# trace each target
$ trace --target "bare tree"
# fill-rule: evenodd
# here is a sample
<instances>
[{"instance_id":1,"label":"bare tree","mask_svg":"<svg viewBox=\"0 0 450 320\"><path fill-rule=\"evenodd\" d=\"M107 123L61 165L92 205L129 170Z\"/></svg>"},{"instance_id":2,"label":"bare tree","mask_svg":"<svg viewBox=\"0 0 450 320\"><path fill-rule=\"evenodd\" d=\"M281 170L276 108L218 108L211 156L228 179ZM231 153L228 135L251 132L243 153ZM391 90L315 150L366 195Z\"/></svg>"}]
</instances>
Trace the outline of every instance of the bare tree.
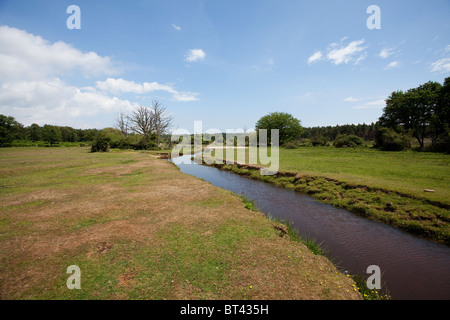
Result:
<instances>
[{"instance_id":1,"label":"bare tree","mask_svg":"<svg viewBox=\"0 0 450 320\"><path fill-rule=\"evenodd\" d=\"M173 116L169 115L166 110L166 106L165 108L159 101L154 101L152 104L153 126L155 132L157 136L157 141L159 146L161 136L167 133L170 128L171 128L173 120Z\"/></svg>"},{"instance_id":2,"label":"bare tree","mask_svg":"<svg viewBox=\"0 0 450 320\"><path fill-rule=\"evenodd\" d=\"M126 137L127 137L129 128L129 118L122 112L121 112L117 115L116 122L116 128L120 130L124 135Z\"/></svg>"},{"instance_id":3,"label":"bare tree","mask_svg":"<svg viewBox=\"0 0 450 320\"><path fill-rule=\"evenodd\" d=\"M162 135L166 134L172 125L173 117L169 115L165 107L158 101L153 101L151 107L141 106L137 106L128 116L120 114L117 122L119 129L123 127L127 129L131 129L133 132L147 136L153 133L156 135L158 146Z\"/></svg>"},{"instance_id":4,"label":"bare tree","mask_svg":"<svg viewBox=\"0 0 450 320\"><path fill-rule=\"evenodd\" d=\"M130 129L136 133L142 134L142 135L146 136L154 131L153 120L153 114L152 110L148 107L142 106L137 106L131 113L127 118L130 124Z\"/></svg>"}]
</instances>

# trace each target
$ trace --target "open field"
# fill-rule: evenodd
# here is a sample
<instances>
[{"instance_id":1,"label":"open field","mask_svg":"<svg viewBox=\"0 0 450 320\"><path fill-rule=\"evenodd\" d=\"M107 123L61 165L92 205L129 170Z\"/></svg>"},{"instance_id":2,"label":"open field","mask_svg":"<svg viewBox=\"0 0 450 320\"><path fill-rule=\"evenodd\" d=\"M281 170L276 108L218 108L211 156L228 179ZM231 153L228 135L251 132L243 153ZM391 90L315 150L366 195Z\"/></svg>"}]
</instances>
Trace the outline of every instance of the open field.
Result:
<instances>
[{"instance_id":1,"label":"open field","mask_svg":"<svg viewBox=\"0 0 450 320\"><path fill-rule=\"evenodd\" d=\"M313 254L301 243L291 241L277 229L277 223L268 220L261 213L247 210L239 197L199 179L183 174L170 162L157 159L147 152L126 151L105 153L90 153L83 148L0 148L0 299L361 299L361 295L354 291L354 281L338 272L333 264L323 256ZM65 286L69 275L65 271L72 264L81 268L81 289L70 290Z\"/></svg>"},{"instance_id":2,"label":"open field","mask_svg":"<svg viewBox=\"0 0 450 320\"><path fill-rule=\"evenodd\" d=\"M450 205L450 156L445 154L409 151L401 152L393 152L381 151L370 148L355 148L312 147L314 148L280 149L280 171L288 171L299 172L310 175L319 175L343 181L402 192L435 201ZM425 192L424 189L431 189L436 192Z\"/></svg>"},{"instance_id":3,"label":"open field","mask_svg":"<svg viewBox=\"0 0 450 320\"><path fill-rule=\"evenodd\" d=\"M385 152L367 148L356 148L310 147L312 148L280 149L280 166L278 176L261 176L258 170L251 166L219 165L223 169L273 183L279 186L307 193L319 200L351 211L362 216L386 223L393 226L426 238L450 244L450 156L445 154L418 152ZM435 191L426 193L425 189Z\"/></svg>"}]
</instances>

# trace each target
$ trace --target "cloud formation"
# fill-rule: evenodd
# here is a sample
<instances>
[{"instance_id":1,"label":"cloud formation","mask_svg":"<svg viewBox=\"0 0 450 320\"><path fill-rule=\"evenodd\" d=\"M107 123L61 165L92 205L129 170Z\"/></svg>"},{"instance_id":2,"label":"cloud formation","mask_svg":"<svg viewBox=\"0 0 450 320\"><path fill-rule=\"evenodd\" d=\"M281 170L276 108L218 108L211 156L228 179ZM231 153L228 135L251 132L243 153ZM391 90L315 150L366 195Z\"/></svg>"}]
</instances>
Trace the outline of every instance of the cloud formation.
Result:
<instances>
[{"instance_id":1,"label":"cloud formation","mask_svg":"<svg viewBox=\"0 0 450 320\"><path fill-rule=\"evenodd\" d=\"M389 48L383 48L381 52L379 54L380 57L384 59L388 58L390 55L394 54L393 49Z\"/></svg>"},{"instance_id":2,"label":"cloud formation","mask_svg":"<svg viewBox=\"0 0 450 320\"><path fill-rule=\"evenodd\" d=\"M136 103L114 96L124 93L144 94L159 90L169 93L173 101L192 101L197 100L198 93L177 91L172 85L167 85L156 82L145 82L140 84L120 78L116 79L109 77L104 81L104 76L111 76L119 73L119 69L111 58L98 55L94 52L83 52L64 42L60 41L52 43L40 37L19 29L7 26L0 26L0 113L13 116L26 126L33 123L44 124L67 125L85 127L108 125L108 115L113 115L119 111L130 110ZM93 81L97 78L95 85L77 86L66 83L73 78ZM101 124L93 118L101 114L107 123Z\"/></svg>"},{"instance_id":3,"label":"cloud formation","mask_svg":"<svg viewBox=\"0 0 450 320\"><path fill-rule=\"evenodd\" d=\"M31 80L42 79L43 77L67 75L69 72L79 71L85 76L114 75L120 71L114 67L110 58L100 56L94 52L83 52L66 43L59 41L52 44L39 36L36 36L25 31L7 26L0 26L0 77L3 81L16 80Z\"/></svg>"},{"instance_id":4,"label":"cloud formation","mask_svg":"<svg viewBox=\"0 0 450 320\"><path fill-rule=\"evenodd\" d=\"M308 62L308 64L311 64L322 59L322 55L323 56L321 51L319 51L321 50L317 51L309 57Z\"/></svg>"},{"instance_id":5,"label":"cloud formation","mask_svg":"<svg viewBox=\"0 0 450 320\"><path fill-rule=\"evenodd\" d=\"M368 48L364 46L365 40L363 39L351 42L346 45L345 46L344 42L348 38L344 36L339 43L334 42L328 46L326 55L323 54L321 50L319 50L312 54L308 59L308 64L311 64L320 60L325 60L329 61L335 65L346 64L350 63L352 61L356 64L358 64L368 56L364 49Z\"/></svg>"},{"instance_id":6,"label":"cloud formation","mask_svg":"<svg viewBox=\"0 0 450 320\"><path fill-rule=\"evenodd\" d=\"M391 69L397 67L398 67L399 63L398 61L394 61L390 63L385 67L385 70Z\"/></svg>"},{"instance_id":7,"label":"cloud formation","mask_svg":"<svg viewBox=\"0 0 450 320\"><path fill-rule=\"evenodd\" d=\"M356 57L358 53L362 52L367 47L362 47L365 41L363 38L362 40L354 41L350 42L348 45L344 46L343 43L338 44L334 43L330 45L330 49L327 55L327 58L332 61L336 66L343 63L347 64L352 60L356 58L359 63L358 57Z\"/></svg>"},{"instance_id":8,"label":"cloud formation","mask_svg":"<svg viewBox=\"0 0 450 320\"><path fill-rule=\"evenodd\" d=\"M157 82L151 82L137 83L133 81L130 81L119 78L119 79L109 78L104 81L96 81L96 87L102 91L107 92L118 95L124 93L131 93L142 94L149 93L155 91L164 91L172 94L173 100L178 101L193 101L197 100L198 93L188 92L180 92L173 88L173 86L165 84L161 84Z\"/></svg>"},{"instance_id":9,"label":"cloud formation","mask_svg":"<svg viewBox=\"0 0 450 320\"><path fill-rule=\"evenodd\" d=\"M90 87L80 88L68 85L59 79L54 79L45 81L19 81L1 85L0 90L0 113L11 115L20 118L21 122L28 126L32 123L37 123L41 125L46 124L69 125L74 122L80 127L86 127L83 123L84 120L75 120L74 118L92 117L102 113L114 113L120 110L130 110L135 105L127 100L120 99L101 93Z\"/></svg>"},{"instance_id":10,"label":"cloud formation","mask_svg":"<svg viewBox=\"0 0 450 320\"><path fill-rule=\"evenodd\" d=\"M192 50L188 50L187 55L186 53L185 61L190 62L196 62L204 60L206 56L206 53L201 49L190 49Z\"/></svg>"},{"instance_id":11,"label":"cloud formation","mask_svg":"<svg viewBox=\"0 0 450 320\"><path fill-rule=\"evenodd\" d=\"M442 73L450 72L450 58L443 58L431 63L431 72L435 72Z\"/></svg>"}]
</instances>

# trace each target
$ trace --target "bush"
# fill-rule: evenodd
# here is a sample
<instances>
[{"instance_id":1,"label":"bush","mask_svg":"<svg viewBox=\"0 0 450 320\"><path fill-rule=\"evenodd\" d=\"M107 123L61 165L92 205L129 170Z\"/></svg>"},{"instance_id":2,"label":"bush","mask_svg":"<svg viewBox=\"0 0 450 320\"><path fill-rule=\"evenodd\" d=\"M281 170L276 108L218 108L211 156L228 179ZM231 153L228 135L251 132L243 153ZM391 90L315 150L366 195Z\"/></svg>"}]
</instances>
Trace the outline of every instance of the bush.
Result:
<instances>
[{"instance_id":1,"label":"bush","mask_svg":"<svg viewBox=\"0 0 450 320\"><path fill-rule=\"evenodd\" d=\"M352 147L350 148L361 146L363 143L363 138L362 140L359 136L343 134L345 135L338 135L335 140L334 142L334 146L338 148L347 147Z\"/></svg>"},{"instance_id":2,"label":"bush","mask_svg":"<svg viewBox=\"0 0 450 320\"><path fill-rule=\"evenodd\" d=\"M284 148L289 149L295 149L299 147L299 143L296 141L288 141L290 142L286 142L283 146Z\"/></svg>"},{"instance_id":3,"label":"bush","mask_svg":"<svg viewBox=\"0 0 450 320\"><path fill-rule=\"evenodd\" d=\"M125 143L125 139L126 139L124 135L120 130L113 128L106 128L102 130L101 130L100 134L104 137L105 137L109 144L110 148L118 148L123 149L121 148L126 148Z\"/></svg>"},{"instance_id":4,"label":"bush","mask_svg":"<svg viewBox=\"0 0 450 320\"><path fill-rule=\"evenodd\" d=\"M328 140L325 136L321 135L316 135L311 138L311 144L314 146L326 146L328 142Z\"/></svg>"},{"instance_id":5,"label":"bush","mask_svg":"<svg viewBox=\"0 0 450 320\"><path fill-rule=\"evenodd\" d=\"M157 143L155 134L151 134L150 136L142 136L136 144L134 144L133 148L136 150L155 150L159 149Z\"/></svg>"},{"instance_id":6,"label":"bush","mask_svg":"<svg viewBox=\"0 0 450 320\"><path fill-rule=\"evenodd\" d=\"M99 133L93 142L91 149L91 152L109 152L110 149L109 140L107 137Z\"/></svg>"},{"instance_id":7,"label":"bush","mask_svg":"<svg viewBox=\"0 0 450 320\"><path fill-rule=\"evenodd\" d=\"M313 145L310 139L306 138L304 139L303 139L300 145L302 147L312 147Z\"/></svg>"},{"instance_id":8,"label":"bush","mask_svg":"<svg viewBox=\"0 0 450 320\"><path fill-rule=\"evenodd\" d=\"M388 128L379 128L376 133L376 142L375 147L380 149L384 151L400 151L408 149L411 147L410 142L410 138L406 135L401 134L396 132L392 129Z\"/></svg>"},{"instance_id":9,"label":"bush","mask_svg":"<svg viewBox=\"0 0 450 320\"><path fill-rule=\"evenodd\" d=\"M446 128L446 131L435 139L431 148L431 151L437 152L441 152L450 153L450 129Z\"/></svg>"}]
</instances>

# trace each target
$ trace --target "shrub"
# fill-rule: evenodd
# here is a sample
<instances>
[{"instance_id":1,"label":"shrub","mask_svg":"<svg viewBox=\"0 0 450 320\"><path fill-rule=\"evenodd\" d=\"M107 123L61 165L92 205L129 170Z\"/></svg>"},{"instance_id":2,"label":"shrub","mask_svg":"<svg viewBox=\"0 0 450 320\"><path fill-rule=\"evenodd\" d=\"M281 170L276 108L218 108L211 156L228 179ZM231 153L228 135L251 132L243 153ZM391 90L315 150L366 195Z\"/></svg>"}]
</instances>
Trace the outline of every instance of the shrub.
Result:
<instances>
[{"instance_id":1,"label":"shrub","mask_svg":"<svg viewBox=\"0 0 450 320\"><path fill-rule=\"evenodd\" d=\"M410 138L407 136L396 132L392 129L388 128L379 128L376 133L376 142L375 147L376 147L384 151L401 151L410 148Z\"/></svg>"},{"instance_id":2,"label":"shrub","mask_svg":"<svg viewBox=\"0 0 450 320\"><path fill-rule=\"evenodd\" d=\"M311 141L312 140L305 138L307 139L303 139L300 145L302 147L312 147L313 145Z\"/></svg>"},{"instance_id":3,"label":"shrub","mask_svg":"<svg viewBox=\"0 0 450 320\"><path fill-rule=\"evenodd\" d=\"M155 134L152 134L148 136L142 136L136 144L134 144L133 148L136 150L154 150L159 149L157 145L156 136Z\"/></svg>"},{"instance_id":4,"label":"shrub","mask_svg":"<svg viewBox=\"0 0 450 320\"><path fill-rule=\"evenodd\" d=\"M434 138L433 144L431 148L431 151L438 152L443 152L450 153L450 129L447 128L446 131L435 139Z\"/></svg>"},{"instance_id":5,"label":"shrub","mask_svg":"<svg viewBox=\"0 0 450 320\"><path fill-rule=\"evenodd\" d=\"M314 146L326 146L328 142L328 140L325 136L321 135L316 135L311 138L311 144Z\"/></svg>"},{"instance_id":6,"label":"shrub","mask_svg":"<svg viewBox=\"0 0 450 320\"><path fill-rule=\"evenodd\" d=\"M338 135L335 140L334 142L334 146L338 148L347 147L351 147L351 148L360 146L363 144L363 140L359 137L354 135L349 135L345 134L343 135Z\"/></svg>"},{"instance_id":7,"label":"shrub","mask_svg":"<svg viewBox=\"0 0 450 320\"><path fill-rule=\"evenodd\" d=\"M99 133L93 142L91 149L91 152L109 152L110 149L109 140L107 137Z\"/></svg>"},{"instance_id":8,"label":"shrub","mask_svg":"<svg viewBox=\"0 0 450 320\"><path fill-rule=\"evenodd\" d=\"M106 128L102 130L101 131L101 135L105 137L108 142L110 147L113 148L126 148L125 143L125 139L126 139L124 135L120 130L113 128Z\"/></svg>"},{"instance_id":9,"label":"shrub","mask_svg":"<svg viewBox=\"0 0 450 320\"><path fill-rule=\"evenodd\" d=\"M299 147L299 143L296 141L288 141L290 142L286 142L283 146L284 148L289 149L295 149Z\"/></svg>"}]
</instances>

